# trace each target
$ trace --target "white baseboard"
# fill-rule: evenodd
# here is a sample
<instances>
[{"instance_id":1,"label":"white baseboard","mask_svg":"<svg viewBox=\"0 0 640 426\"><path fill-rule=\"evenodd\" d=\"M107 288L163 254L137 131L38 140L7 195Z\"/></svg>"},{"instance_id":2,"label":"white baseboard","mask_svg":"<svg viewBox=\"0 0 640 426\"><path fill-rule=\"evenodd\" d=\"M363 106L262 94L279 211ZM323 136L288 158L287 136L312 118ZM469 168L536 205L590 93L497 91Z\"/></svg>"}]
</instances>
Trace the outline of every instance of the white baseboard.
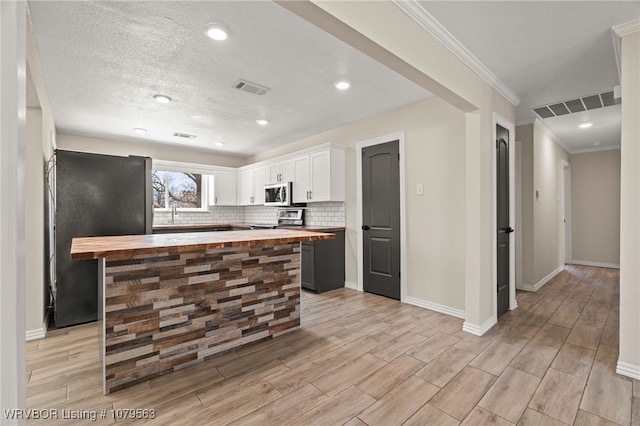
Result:
<instances>
[{"instance_id":1,"label":"white baseboard","mask_svg":"<svg viewBox=\"0 0 640 426\"><path fill-rule=\"evenodd\" d=\"M345 288L347 288L355 290L359 290L358 287L357 283L351 282L349 281L345 281L344 284Z\"/></svg>"},{"instance_id":2,"label":"white baseboard","mask_svg":"<svg viewBox=\"0 0 640 426\"><path fill-rule=\"evenodd\" d=\"M548 282L558 274L564 269L563 265L553 271L537 283L535 285L523 284L522 289L526 291L532 291L534 292L539 290Z\"/></svg>"},{"instance_id":3,"label":"white baseboard","mask_svg":"<svg viewBox=\"0 0 640 426\"><path fill-rule=\"evenodd\" d=\"M603 267L605 268L620 269L620 265L618 264L600 262L596 262L579 260L571 260L571 264L586 266Z\"/></svg>"},{"instance_id":4,"label":"white baseboard","mask_svg":"<svg viewBox=\"0 0 640 426\"><path fill-rule=\"evenodd\" d=\"M49 315L47 314L45 318L45 320L41 328L36 329L32 330L26 330L25 334L26 340L27 341L35 340L45 338L48 327L48 321Z\"/></svg>"},{"instance_id":5,"label":"white baseboard","mask_svg":"<svg viewBox=\"0 0 640 426\"><path fill-rule=\"evenodd\" d=\"M640 380L640 366L627 363L618 360L617 364L616 373L622 375L638 380Z\"/></svg>"},{"instance_id":6,"label":"white baseboard","mask_svg":"<svg viewBox=\"0 0 640 426\"><path fill-rule=\"evenodd\" d=\"M495 318L488 318L484 323L480 325L472 324L466 321L463 324L462 331L478 336L482 336L498 322Z\"/></svg>"},{"instance_id":7,"label":"white baseboard","mask_svg":"<svg viewBox=\"0 0 640 426\"><path fill-rule=\"evenodd\" d=\"M407 296L404 302L408 304L431 310L437 312L452 316L463 319L465 318L465 311L434 303L426 301L416 298Z\"/></svg>"}]
</instances>

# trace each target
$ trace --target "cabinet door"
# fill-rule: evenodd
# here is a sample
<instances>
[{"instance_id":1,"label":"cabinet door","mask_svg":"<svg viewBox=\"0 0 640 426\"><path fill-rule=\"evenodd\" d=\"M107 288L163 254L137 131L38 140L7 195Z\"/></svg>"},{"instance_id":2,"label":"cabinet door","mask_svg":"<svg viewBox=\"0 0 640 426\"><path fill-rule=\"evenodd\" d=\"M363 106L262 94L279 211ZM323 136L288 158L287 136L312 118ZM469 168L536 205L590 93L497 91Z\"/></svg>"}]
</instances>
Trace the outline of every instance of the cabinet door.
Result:
<instances>
[{"instance_id":1,"label":"cabinet door","mask_svg":"<svg viewBox=\"0 0 640 426\"><path fill-rule=\"evenodd\" d=\"M288 182L294 180L294 171L293 160L289 159L290 160L284 160L280 162L280 172L281 182Z\"/></svg>"},{"instance_id":2,"label":"cabinet door","mask_svg":"<svg viewBox=\"0 0 640 426\"><path fill-rule=\"evenodd\" d=\"M327 150L310 154L310 197L309 202L328 201L331 199L331 174L330 151Z\"/></svg>"},{"instance_id":3,"label":"cabinet door","mask_svg":"<svg viewBox=\"0 0 640 426\"><path fill-rule=\"evenodd\" d=\"M253 170L243 170L238 173L238 179L239 181L237 186L238 190L238 198L237 196L238 205L251 205L253 198Z\"/></svg>"},{"instance_id":4,"label":"cabinet door","mask_svg":"<svg viewBox=\"0 0 640 426\"><path fill-rule=\"evenodd\" d=\"M293 202L298 203L304 203L308 202L308 197L310 173L309 156L307 155L299 157L293 159L293 186L292 190L293 194Z\"/></svg>"},{"instance_id":5,"label":"cabinet door","mask_svg":"<svg viewBox=\"0 0 640 426\"><path fill-rule=\"evenodd\" d=\"M314 290L316 289L315 280L315 263L314 244L312 243L303 242L301 245L301 286L308 289Z\"/></svg>"},{"instance_id":6,"label":"cabinet door","mask_svg":"<svg viewBox=\"0 0 640 426\"><path fill-rule=\"evenodd\" d=\"M230 172L216 172L214 176L214 200L215 205L236 205L236 173ZM211 206L211 199L210 204Z\"/></svg>"},{"instance_id":7,"label":"cabinet door","mask_svg":"<svg viewBox=\"0 0 640 426\"><path fill-rule=\"evenodd\" d=\"M265 166L260 167L253 170L254 174L254 200L253 204L258 205L263 205L265 201L264 192L264 186L269 183L269 167L265 165Z\"/></svg>"},{"instance_id":8,"label":"cabinet door","mask_svg":"<svg viewBox=\"0 0 640 426\"><path fill-rule=\"evenodd\" d=\"M281 178L281 167L279 162L275 163L272 163L268 165L268 183L275 183L280 182Z\"/></svg>"}]
</instances>

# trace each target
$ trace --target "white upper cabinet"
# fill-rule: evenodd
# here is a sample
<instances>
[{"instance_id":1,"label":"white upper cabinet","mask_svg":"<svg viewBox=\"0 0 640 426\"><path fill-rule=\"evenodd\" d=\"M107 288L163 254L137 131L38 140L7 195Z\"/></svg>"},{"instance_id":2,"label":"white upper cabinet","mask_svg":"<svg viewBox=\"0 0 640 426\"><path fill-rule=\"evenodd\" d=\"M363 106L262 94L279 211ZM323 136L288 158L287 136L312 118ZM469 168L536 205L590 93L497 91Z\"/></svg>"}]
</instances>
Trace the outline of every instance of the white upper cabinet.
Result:
<instances>
[{"instance_id":1,"label":"white upper cabinet","mask_svg":"<svg viewBox=\"0 0 640 426\"><path fill-rule=\"evenodd\" d=\"M293 159L293 178L292 183L293 203L305 203L309 201L310 179L310 164L309 155L307 154Z\"/></svg>"},{"instance_id":2,"label":"white upper cabinet","mask_svg":"<svg viewBox=\"0 0 640 426\"><path fill-rule=\"evenodd\" d=\"M264 188L265 184L269 183L269 167L266 165L259 165L257 166L246 166L238 170L238 205L264 205Z\"/></svg>"},{"instance_id":3,"label":"white upper cabinet","mask_svg":"<svg viewBox=\"0 0 640 426\"><path fill-rule=\"evenodd\" d=\"M293 159L285 159L272 162L270 162L268 166L269 170L269 178L268 183L288 182L293 180Z\"/></svg>"},{"instance_id":4,"label":"white upper cabinet","mask_svg":"<svg viewBox=\"0 0 640 426\"><path fill-rule=\"evenodd\" d=\"M239 170L237 176L237 204L242 206L245 205L252 205L254 200L253 187L253 169L245 169L243 170Z\"/></svg>"},{"instance_id":5,"label":"white upper cabinet","mask_svg":"<svg viewBox=\"0 0 640 426\"><path fill-rule=\"evenodd\" d=\"M345 152L342 148L328 147L323 149L293 158L293 202L298 203L303 203L329 201L345 201Z\"/></svg>"},{"instance_id":6,"label":"white upper cabinet","mask_svg":"<svg viewBox=\"0 0 640 426\"><path fill-rule=\"evenodd\" d=\"M254 169L254 204L263 205L265 201L265 195L264 186L269 183L269 167L265 165L264 166L260 166Z\"/></svg>"},{"instance_id":7,"label":"white upper cabinet","mask_svg":"<svg viewBox=\"0 0 640 426\"><path fill-rule=\"evenodd\" d=\"M214 174L209 176L208 189L208 204L211 206L215 205L222 206L234 206L237 202L237 193L236 186L237 176L236 172L226 171L216 171Z\"/></svg>"}]
</instances>

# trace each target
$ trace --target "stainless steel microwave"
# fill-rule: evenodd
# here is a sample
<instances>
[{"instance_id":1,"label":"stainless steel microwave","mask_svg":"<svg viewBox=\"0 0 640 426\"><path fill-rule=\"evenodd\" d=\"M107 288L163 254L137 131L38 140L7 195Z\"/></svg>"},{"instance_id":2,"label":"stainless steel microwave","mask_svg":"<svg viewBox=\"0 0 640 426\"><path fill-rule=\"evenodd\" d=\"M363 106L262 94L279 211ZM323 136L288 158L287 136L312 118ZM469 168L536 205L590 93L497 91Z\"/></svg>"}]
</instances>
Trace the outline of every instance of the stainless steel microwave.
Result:
<instances>
[{"instance_id":1,"label":"stainless steel microwave","mask_svg":"<svg viewBox=\"0 0 640 426\"><path fill-rule=\"evenodd\" d=\"M264 186L265 196L265 206L290 206L292 201L292 182L282 182L280 183L268 184Z\"/></svg>"}]
</instances>

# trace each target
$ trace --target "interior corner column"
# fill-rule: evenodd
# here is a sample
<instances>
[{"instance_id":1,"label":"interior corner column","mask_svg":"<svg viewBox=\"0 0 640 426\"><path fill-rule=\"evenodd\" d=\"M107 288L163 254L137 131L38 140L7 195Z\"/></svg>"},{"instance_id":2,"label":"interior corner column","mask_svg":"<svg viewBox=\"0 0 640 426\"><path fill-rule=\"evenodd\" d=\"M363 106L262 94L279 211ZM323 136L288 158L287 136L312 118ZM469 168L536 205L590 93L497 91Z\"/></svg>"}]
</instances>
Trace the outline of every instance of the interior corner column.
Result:
<instances>
[{"instance_id":1,"label":"interior corner column","mask_svg":"<svg viewBox=\"0 0 640 426\"><path fill-rule=\"evenodd\" d=\"M4 409L19 409L25 407L25 333L24 290L24 188L25 113L26 43L26 3L22 1L1 1L0 6L0 191L3 198L0 210L0 406L3 410L1 424L17 424L19 420L13 420L5 418Z\"/></svg>"},{"instance_id":2,"label":"interior corner column","mask_svg":"<svg viewBox=\"0 0 640 426\"><path fill-rule=\"evenodd\" d=\"M637 327L640 322L640 262L640 123L638 119L640 115L640 32L637 24L635 31L621 37L621 87L622 91L621 138L621 171L620 266L620 320L619 357L617 365L617 373L640 380L640 332Z\"/></svg>"},{"instance_id":3,"label":"interior corner column","mask_svg":"<svg viewBox=\"0 0 640 426\"><path fill-rule=\"evenodd\" d=\"M481 252L482 248L481 239L482 218L478 213L481 208L481 178L482 170L480 162L481 158L481 123L479 111L465 113L466 126L465 175L465 302L465 321L462 330L475 335L481 335L482 316L481 297Z\"/></svg>"}]
</instances>

